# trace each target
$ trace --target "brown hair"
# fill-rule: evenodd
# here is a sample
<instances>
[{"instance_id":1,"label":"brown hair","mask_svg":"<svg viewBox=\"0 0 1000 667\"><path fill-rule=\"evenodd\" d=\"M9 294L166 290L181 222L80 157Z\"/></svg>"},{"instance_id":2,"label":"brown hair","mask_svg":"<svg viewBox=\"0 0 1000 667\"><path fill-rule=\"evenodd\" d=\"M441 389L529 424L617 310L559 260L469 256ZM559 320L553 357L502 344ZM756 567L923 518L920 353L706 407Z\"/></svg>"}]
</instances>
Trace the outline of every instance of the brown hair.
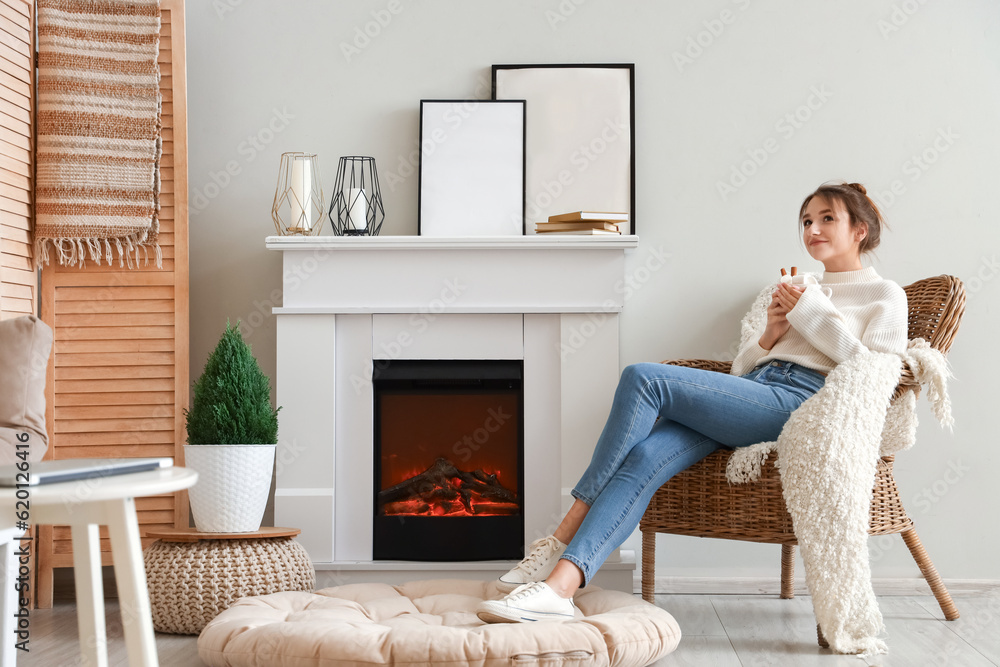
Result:
<instances>
[{"instance_id":1,"label":"brown hair","mask_svg":"<svg viewBox=\"0 0 1000 667\"><path fill-rule=\"evenodd\" d=\"M799 220L801 225L803 216L807 207L812 199L817 196L823 197L831 202L840 202L849 213L851 228L863 227L866 231L864 238L860 241L859 250L860 254L873 251L880 244L880 233L883 226L888 227L880 210L867 194L866 188L859 183L831 183L823 184L815 191L806 197L800 209Z\"/></svg>"}]
</instances>

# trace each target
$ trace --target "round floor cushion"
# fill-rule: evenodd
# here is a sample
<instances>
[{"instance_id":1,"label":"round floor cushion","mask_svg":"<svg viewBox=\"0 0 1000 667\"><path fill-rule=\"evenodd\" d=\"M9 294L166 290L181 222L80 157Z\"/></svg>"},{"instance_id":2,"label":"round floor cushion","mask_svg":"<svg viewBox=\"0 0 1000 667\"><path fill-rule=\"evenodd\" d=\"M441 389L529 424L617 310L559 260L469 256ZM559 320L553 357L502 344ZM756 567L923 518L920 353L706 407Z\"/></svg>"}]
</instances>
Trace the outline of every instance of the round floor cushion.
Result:
<instances>
[{"instance_id":1,"label":"round floor cushion","mask_svg":"<svg viewBox=\"0 0 1000 667\"><path fill-rule=\"evenodd\" d=\"M474 665L479 666L520 665L554 666L639 666L648 664L675 650L681 636L679 628L671 614L630 594L587 587L574 598L579 611L576 621L511 624L484 624L474 613L481 600L502 598L494 582L462 580L427 580L392 586L385 584L351 584L312 592L288 592L244 598L219 615L204 628L198 640L199 657L210 667L318 667L375 665L436 666Z\"/></svg>"}]
</instances>

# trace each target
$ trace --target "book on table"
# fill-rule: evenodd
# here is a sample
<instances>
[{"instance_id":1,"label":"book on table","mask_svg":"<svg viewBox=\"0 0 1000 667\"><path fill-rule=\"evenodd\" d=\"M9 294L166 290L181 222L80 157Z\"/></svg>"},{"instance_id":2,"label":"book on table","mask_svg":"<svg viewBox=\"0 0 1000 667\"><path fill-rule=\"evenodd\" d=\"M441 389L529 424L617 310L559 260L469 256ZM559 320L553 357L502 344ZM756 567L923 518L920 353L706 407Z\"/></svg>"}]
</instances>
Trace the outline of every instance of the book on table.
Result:
<instances>
[{"instance_id":1,"label":"book on table","mask_svg":"<svg viewBox=\"0 0 1000 667\"><path fill-rule=\"evenodd\" d=\"M620 232L619 228L616 223L605 221L583 221L579 222L540 222L536 223L536 232L565 231L591 229L601 229L613 232Z\"/></svg>"},{"instance_id":2,"label":"book on table","mask_svg":"<svg viewBox=\"0 0 1000 667\"><path fill-rule=\"evenodd\" d=\"M50 460L30 463L25 470L20 470L16 464L0 466L0 487L13 487L23 485L31 486L120 475L172 467L174 461L170 458L140 458L94 459L78 458L74 459Z\"/></svg>"},{"instance_id":3,"label":"book on table","mask_svg":"<svg viewBox=\"0 0 1000 667\"><path fill-rule=\"evenodd\" d=\"M611 222L615 223L620 222L628 222L629 217L629 213L615 212L576 211L568 213L553 215L549 215L548 222L570 222L593 221Z\"/></svg>"}]
</instances>

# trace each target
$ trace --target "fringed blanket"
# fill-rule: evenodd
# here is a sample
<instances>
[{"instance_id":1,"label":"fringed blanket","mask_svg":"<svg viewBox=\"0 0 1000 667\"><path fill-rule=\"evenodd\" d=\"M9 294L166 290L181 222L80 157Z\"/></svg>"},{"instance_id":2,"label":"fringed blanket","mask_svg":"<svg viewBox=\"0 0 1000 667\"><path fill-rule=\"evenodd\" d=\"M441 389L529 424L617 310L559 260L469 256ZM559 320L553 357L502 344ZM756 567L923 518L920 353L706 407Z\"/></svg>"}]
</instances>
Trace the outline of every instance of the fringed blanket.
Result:
<instances>
[{"instance_id":1,"label":"fringed blanket","mask_svg":"<svg viewBox=\"0 0 1000 667\"><path fill-rule=\"evenodd\" d=\"M870 504L878 457L908 448L915 440L916 420L913 391L890 403L891 392L898 382L903 359L894 354L864 352L838 365L828 376L824 386L793 413L776 441L737 449L730 458L726 474L733 483L752 481L759 477L761 465L771 451L777 451L785 503L789 511L805 565L807 583L818 622L832 649L842 653L885 653L886 644L879 636L885 629L872 587L867 544ZM940 423L950 426L952 422L946 382L949 374L943 356L920 339L911 342L905 358L918 382L931 385L928 394ZM742 322L745 336L760 335L766 323L766 306L773 287L766 290L768 298L758 300Z\"/></svg>"},{"instance_id":2,"label":"fringed blanket","mask_svg":"<svg viewBox=\"0 0 1000 667\"><path fill-rule=\"evenodd\" d=\"M37 139L35 218L36 258L47 264L51 249L62 264L83 266L85 259L112 262L114 257L130 267L153 252L157 266L161 266L158 232L160 135L159 52L160 9L158 0L38 0L38 32Z\"/></svg>"}]
</instances>

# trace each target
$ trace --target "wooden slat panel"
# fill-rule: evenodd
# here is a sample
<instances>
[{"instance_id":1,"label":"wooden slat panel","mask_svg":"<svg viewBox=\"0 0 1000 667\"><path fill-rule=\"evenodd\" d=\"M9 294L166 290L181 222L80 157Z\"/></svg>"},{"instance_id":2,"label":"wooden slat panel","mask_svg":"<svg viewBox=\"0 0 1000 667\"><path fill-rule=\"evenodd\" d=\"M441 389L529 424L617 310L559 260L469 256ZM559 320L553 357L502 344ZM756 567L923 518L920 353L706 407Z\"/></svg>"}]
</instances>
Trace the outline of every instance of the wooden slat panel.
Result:
<instances>
[{"instance_id":1,"label":"wooden slat panel","mask_svg":"<svg viewBox=\"0 0 1000 667\"><path fill-rule=\"evenodd\" d=\"M77 447L65 445L61 446L60 451L66 458L113 458L125 456L152 457L174 457L174 446L173 441L165 444L153 445L124 445L120 444L96 446L85 446Z\"/></svg>"},{"instance_id":2,"label":"wooden slat panel","mask_svg":"<svg viewBox=\"0 0 1000 667\"><path fill-rule=\"evenodd\" d=\"M173 404L175 396L173 391L165 391L163 392L121 393L102 393L98 392L81 394L65 393L58 395L56 399L55 407L68 406L99 406L113 403L119 405L160 404Z\"/></svg>"},{"instance_id":3,"label":"wooden slat panel","mask_svg":"<svg viewBox=\"0 0 1000 667\"><path fill-rule=\"evenodd\" d=\"M89 433L68 433L59 435L57 439L60 443L59 447L68 446L83 446L92 447L91 451L106 451L115 452L114 447L119 446L123 448L119 451L124 452L126 447L130 446L151 445L166 445L171 447L175 445L173 431L146 431L145 432ZM111 457L119 455L115 454L91 454L90 457Z\"/></svg>"},{"instance_id":4,"label":"wooden slat panel","mask_svg":"<svg viewBox=\"0 0 1000 667\"><path fill-rule=\"evenodd\" d=\"M104 407L101 412L103 416L112 418L125 419L166 418L173 416L174 410L173 405L137 405L131 406L113 405ZM93 406L68 406L55 408L55 420L88 419L94 414Z\"/></svg>"},{"instance_id":5,"label":"wooden slat panel","mask_svg":"<svg viewBox=\"0 0 1000 667\"><path fill-rule=\"evenodd\" d=\"M21 299L9 297L0 297L0 313L15 313L19 315L24 315L33 314L34 310L34 302L30 299Z\"/></svg>"},{"instance_id":6,"label":"wooden slat panel","mask_svg":"<svg viewBox=\"0 0 1000 667\"><path fill-rule=\"evenodd\" d=\"M55 320L55 326L62 328L85 327L123 327L168 326L173 324L173 313L98 313L90 314L86 313L60 314L57 305Z\"/></svg>"},{"instance_id":7,"label":"wooden slat panel","mask_svg":"<svg viewBox=\"0 0 1000 667\"><path fill-rule=\"evenodd\" d=\"M138 328L106 327L90 327L71 329L58 328L54 332L56 341L75 340L124 340L173 338L175 334L175 327L169 326L150 326Z\"/></svg>"},{"instance_id":8,"label":"wooden slat panel","mask_svg":"<svg viewBox=\"0 0 1000 667\"><path fill-rule=\"evenodd\" d=\"M24 17L18 17L19 19L12 20L9 16L0 11L0 30L20 40L30 47L31 39L30 25Z\"/></svg>"},{"instance_id":9,"label":"wooden slat panel","mask_svg":"<svg viewBox=\"0 0 1000 667\"><path fill-rule=\"evenodd\" d=\"M153 339L151 340L123 340L119 341L99 340L68 340L61 344L62 353L124 352L172 352L175 348L175 341L171 339ZM57 369L57 378L60 371L70 370L69 368Z\"/></svg>"},{"instance_id":10,"label":"wooden slat panel","mask_svg":"<svg viewBox=\"0 0 1000 667\"><path fill-rule=\"evenodd\" d=\"M149 430L165 430L173 427L173 418L150 418L146 419L93 419L63 420L55 419L55 433L86 433L109 432L143 432ZM102 412L95 409L95 413Z\"/></svg>"},{"instance_id":11,"label":"wooden slat panel","mask_svg":"<svg viewBox=\"0 0 1000 667\"><path fill-rule=\"evenodd\" d=\"M5 282L0 282L0 296L30 300L34 297L34 289L29 286Z\"/></svg>"},{"instance_id":12,"label":"wooden slat panel","mask_svg":"<svg viewBox=\"0 0 1000 667\"><path fill-rule=\"evenodd\" d=\"M56 289L56 299L62 306L71 301L108 301L113 302L119 300L157 300L162 299L173 300L174 289L171 285L149 287L131 286L83 287L65 287Z\"/></svg>"},{"instance_id":13,"label":"wooden slat panel","mask_svg":"<svg viewBox=\"0 0 1000 667\"><path fill-rule=\"evenodd\" d=\"M158 269L155 264L155 258L150 251L148 265L142 251L140 251L138 267L130 270L133 275L138 274L155 274L172 273L174 270L174 260L168 258L163 260L162 265L163 269ZM111 267L103 261L99 266L94 262L88 260L85 265L84 270L93 275L98 275L108 273L117 273L128 269L124 269L119 265L117 257ZM133 266L135 266L135 258L133 254ZM63 284L72 284L72 282L64 282ZM57 275L66 275L62 274L57 273Z\"/></svg>"},{"instance_id":14,"label":"wooden slat panel","mask_svg":"<svg viewBox=\"0 0 1000 667\"><path fill-rule=\"evenodd\" d=\"M62 367L82 367L91 368L97 366L120 366L125 368L116 368L114 375L121 377L132 377L131 371L133 366L173 366L174 358L174 353L170 352L108 353L67 353L61 352L56 354L55 364L57 370Z\"/></svg>"},{"instance_id":15,"label":"wooden slat panel","mask_svg":"<svg viewBox=\"0 0 1000 667\"><path fill-rule=\"evenodd\" d=\"M35 313L37 276L34 270L31 226L31 207L33 184L33 131L34 75L32 64L34 20L33 4L20 0L0 0L0 210L2 214L0 228L0 319Z\"/></svg>"},{"instance_id":16,"label":"wooden slat panel","mask_svg":"<svg viewBox=\"0 0 1000 667\"><path fill-rule=\"evenodd\" d=\"M160 46L163 141L159 222L163 269L151 264L131 269L88 261L84 269L48 265L42 275L42 316L54 327L54 355L49 371L48 429L52 435L50 453L56 457L172 456L181 463L185 435L183 410L187 407L190 390L188 374L189 347L188 292L187 141L183 0L161 0L161 37ZM140 505L139 524L164 528L188 524L187 496L183 493L167 497L154 509ZM71 564L71 546L66 529L56 528L53 535L40 534L41 568ZM17 124L0 125L0 168L5 158L18 158ZM0 209L29 212L28 202L19 201L17 192L3 192L2 186L14 188L24 181L0 178ZM11 110L22 108L15 89L0 95L0 111L6 99ZM110 554L102 554L102 562L110 562ZM16 43L6 46L16 55ZM4 128L10 134L4 147ZM0 57L5 46L0 39Z\"/></svg>"},{"instance_id":17,"label":"wooden slat panel","mask_svg":"<svg viewBox=\"0 0 1000 667\"><path fill-rule=\"evenodd\" d=\"M58 567L73 567L71 542L65 541L53 541L53 555L51 559L51 566ZM102 565L107 566L112 565L110 550L110 541L101 539ZM177 527L172 523L140 525L140 532L160 530ZM145 549L159 538L141 537L141 549Z\"/></svg>"},{"instance_id":18,"label":"wooden slat panel","mask_svg":"<svg viewBox=\"0 0 1000 667\"><path fill-rule=\"evenodd\" d=\"M92 301L86 301L78 300L57 302L57 314L110 313L173 313L174 306L173 299L138 299L115 301L110 300Z\"/></svg>"},{"instance_id":19,"label":"wooden slat panel","mask_svg":"<svg viewBox=\"0 0 1000 667\"><path fill-rule=\"evenodd\" d=\"M31 229L28 219L31 214L31 208L29 204L0 195L0 211L12 214L21 220L5 216L5 224L26 229ZM4 145L0 145L1 151Z\"/></svg>"},{"instance_id":20,"label":"wooden slat panel","mask_svg":"<svg viewBox=\"0 0 1000 667\"><path fill-rule=\"evenodd\" d=\"M3 238L0 242L0 253L8 255L14 255L18 257L31 258L31 246L27 243L21 242L7 238Z\"/></svg>"},{"instance_id":21,"label":"wooden slat panel","mask_svg":"<svg viewBox=\"0 0 1000 667\"><path fill-rule=\"evenodd\" d=\"M115 377L121 377L123 368L113 366L105 367L88 365L84 366L60 366L57 360L54 376L56 380L82 380L95 381ZM142 366L129 369L127 375L130 379L172 378L174 374L172 365L164 365L160 366Z\"/></svg>"},{"instance_id":22,"label":"wooden slat panel","mask_svg":"<svg viewBox=\"0 0 1000 667\"><path fill-rule=\"evenodd\" d=\"M3 239L16 241L30 245L32 242L31 230L17 226L2 224L0 227L1 228L0 233Z\"/></svg>"},{"instance_id":23,"label":"wooden slat panel","mask_svg":"<svg viewBox=\"0 0 1000 667\"><path fill-rule=\"evenodd\" d=\"M55 382L55 392L60 393L64 392L75 393L114 392L156 392L174 390L174 383L170 378L158 379L114 379L81 381L71 380Z\"/></svg>"},{"instance_id":24,"label":"wooden slat panel","mask_svg":"<svg viewBox=\"0 0 1000 667\"><path fill-rule=\"evenodd\" d=\"M5 3L0 3L0 15L12 22L27 32L30 32L32 25L29 14L24 7L15 6Z\"/></svg>"},{"instance_id":25,"label":"wooden slat panel","mask_svg":"<svg viewBox=\"0 0 1000 667\"><path fill-rule=\"evenodd\" d=\"M31 288L33 292L37 283L37 275L35 271L30 269L22 269L8 265L4 262L3 282L16 285L23 285Z\"/></svg>"},{"instance_id":26,"label":"wooden slat panel","mask_svg":"<svg viewBox=\"0 0 1000 667\"><path fill-rule=\"evenodd\" d=\"M105 286L120 286L124 284L145 286L158 285L174 285L174 277L170 271L145 272L132 272L127 274L121 271L115 272L104 271L100 272L93 271L92 263L87 265L87 269L73 273L53 270L49 281L52 287Z\"/></svg>"},{"instance_id":27,"label":"wooden slat panel","mask_svg":"<svg viewBox=\"0 0 1000 667\"><path fill-rule=\"evenodd\" d=\"M25 54L23 54L12 48L6 44L0 42L0 57L19 66L27 72L31 67L31 59Z\"/></svg>"}]
</instances>

